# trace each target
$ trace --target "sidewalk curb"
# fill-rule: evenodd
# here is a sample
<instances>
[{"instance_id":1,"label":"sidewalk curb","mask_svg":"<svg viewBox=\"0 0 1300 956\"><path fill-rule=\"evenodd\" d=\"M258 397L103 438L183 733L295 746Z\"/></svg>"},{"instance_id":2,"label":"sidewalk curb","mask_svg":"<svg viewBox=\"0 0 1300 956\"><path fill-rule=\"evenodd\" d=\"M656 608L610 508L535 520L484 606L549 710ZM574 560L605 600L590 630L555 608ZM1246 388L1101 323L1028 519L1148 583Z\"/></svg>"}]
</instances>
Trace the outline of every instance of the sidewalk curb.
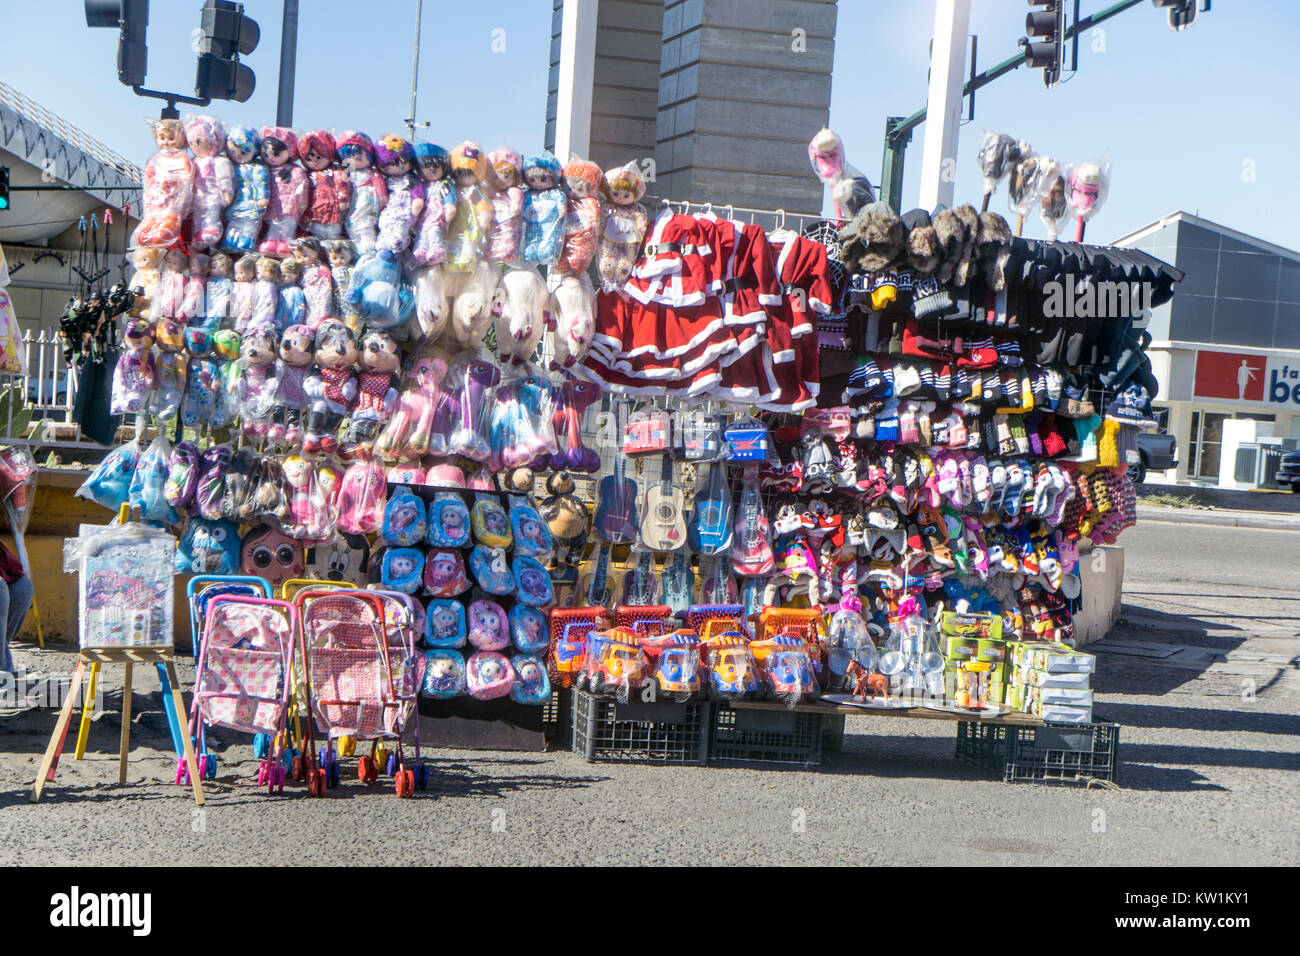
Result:
<instances>
[{"instance_id":1,"label":"sidewalk curb","mask_svg":"<svg viewBox=\"0 0 1300 956\"><path fill-rule=\"evenodd\" d=\"M1300 516L1273 514L1229 514L1221 511L1146 507L1139 506L1136 511L1139 521L1153 521L1180 524L1210 525L1270 530L1300 531Z\"/></svg>"}]
</instances>

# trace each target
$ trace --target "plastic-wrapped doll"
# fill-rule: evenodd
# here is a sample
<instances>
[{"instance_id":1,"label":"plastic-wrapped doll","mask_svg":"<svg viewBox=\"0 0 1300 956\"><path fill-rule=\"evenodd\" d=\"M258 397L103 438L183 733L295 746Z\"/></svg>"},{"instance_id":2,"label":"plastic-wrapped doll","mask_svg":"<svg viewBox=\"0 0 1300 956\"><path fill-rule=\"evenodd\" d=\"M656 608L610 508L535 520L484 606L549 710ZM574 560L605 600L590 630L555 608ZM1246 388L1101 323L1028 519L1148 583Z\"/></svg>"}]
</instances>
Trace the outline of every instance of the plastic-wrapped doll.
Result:
<instances>
[{"instance_id":1,"label":"plastic-wrapped doll","mask_svg":"<svg viewBox=\"0 0 1300 956\"><path fill-rule=\"evenodd\" d=\"M410 245L412 229L424 209L424 190L419 179L412 171L416 159L410 143L398 136L390 134L381 137L375 145L374 153L376 165L385 178L387 200L379 216L375 248L395 253L404 252Z\"/></svg>"},{"instance_id":2,"label":"plastic-wrapped doll","mask_svg":"<svg viewBox=\"0 0 1300 956\"><path fill-rule=\"evenodd\" d=\"M153 344L152 323L138 318L128 325L124 334L122 352L114 371L110 412L114 415L131 414L143 411L154 387L156 376L152 348Z\"/></svg>"},{"instance_id":3,"label":"plastic-wrapped doll","mask_svg":"<svg viewBox=\"0 0 1300 956\"><path fill-rule=\"evenodd\" d=\"M206 279L211 259L207 255L196 253L189 256L188 271L181 306L175 318L185 325L201 324L205 316Z\"/></svg>"},{"instance_id":4,"label":"plastic-wrapped doll","mask_svg":"<svg viewBox=\"0 0 1300 956\"><path fill-rule=\"evenodd\" d=\"M499 272L495 264L482 258L470 272L453 272L446 276L446 292L452 300L451 317L452 330L459 344L465 348L477 348L492 321L494 314L501 311L505 293L499 293Z\"/></svg>"},{"instance_id":5,"label":"plastic-wrapped doll","mask_svg":"<svg viewBox=\"0 0 1300 956\"><path fill-rule=\"evenodd\" d=\"M325 255L320 241L312 237L295 239L291 244L293 255L301 270L300 286L306 302L306 314L305 323L314 331L325 318L336 315L333 277L330 267L325 261Z\"/></svg>"},{"instance_id":6,"label":"plastic-wrapped doll","mask_svg":"<svg viewBox=\"0 0 1300 956\"><path fill-rule=\"evenodd\" d=\"M318 240L337 239L343 237L343 224L348 212L351 190L348 172L339 165L335 140L331 133L319 129L303 134L298 144L298 156L308 172L309 199L301 227Z\"/></svg>"},{"instance_id":7,"label":"plastic-wrapped doll","mask_svg":"<svg viewBox=\"0 0 1300 956\"><path fill-rule=\"evenodd\" d=\"M354 243L357 255L373 250L376 241L378 219L387 199L385 180L374 166L374 145L366 134L349 130L339 138L337 149L341 161L348 172L351 189L351 198L346 223L347 237Z\"/></svg>"},{"instance_id":8,"label":"plastic-wrapped doll","mask_svg":"<svg viewBox=\"0 0 1300 956\"><path fill-rule=\"evenodd\" d=\"M508 147L503 147L488 154L487 179L488 194L493 206L493 220L488 239L488 255L494 262L511 263L518 260L522 230L523 189L519 186L522 179L522 156Z\"/></svg>"},{"instance_id":9,"label":"plastic-wrapped doll","mask_svg":"<svg viewBox=\"0 0 1300 956\"><path fill-rule=\"evenodd\" d=\"M446 150L432 143L415 143L413 148L418 171L424 187L424 206L416 224L415 237L410 253L410 263L415 266L428 266L442 263L446 256L445 231L452 224L456 211L456 196L448 178L451 169L450 156Z\"/></svg>"},{"instance_id":10,"label":"plastic-wrapped doll","mask_svg":"<svg viewBox=\"0 0 1300 956\"><path fill-rule=\"evenodd\" d=\"M349 240L329 240L322 244L326 255L332 279L335 301L343 320L355 334L360 334L362 323L354 308L345 302L345 293L349 286L351 278L353 261L353 246Z\"/></svg>"},{"instance_id":11,"label":"plastic-wrapped doll","mask_svg":"<svg viewBox=\"0 0 1300 956\"><path fill-rule=\"evenodd\" d=\"M231 256L225 253L219 253L211 257L204 293L205 304L202 318L199 324L210 333L231 325L234 288L232 277L233 264Z\"/></svg>"},{"instance_id":12,"label":"plastic-wrapped doll","mask_svg":"<svg viewBox=\"0 0 1300 956\"><path fill-rule=\"evenodd\" d=\"M639 201L645 192L646 184L635 162L631 162L621 167L606 172L606 187L608 202L599 241L598 270L603 291L626 295L623 289L638 256L648 224L648 213Z\"/></svg>"},{"instance_id":13,"label":"plastic-wrapped doll","mask_svg":"<svg viewBox=\"0 0 1300 956\"><path fill-rule=\"evenodd\" d=\"M445 268L459 272L472 272L478 266L492 221L493 208L482 187L487 172L487 160L482 150L476 142L466 141L454 148L451 154L452 177L455 187L457 207L455 216L447 232L447 255Z\"/></svg>"},{"instance_id":14,"label":"plastic-wrapped doll","mask_svg":"<svg viewBox=\"0 0 1300 956\"><path fill-rule=\"evenodd\" d=\"M326 321L316 332L314 343L315 368L305 381L304 388L309 404L303 446L304 453L333 452L338 448L336 433L343 417L351 411L357 392L357 379L354 367L359 356L354 335L341 321Z\"/></svg>"},{"instance_id":15,"label":"plastic-wrapped doll","mask_svg":"<svg viewBox=\"0 0 1300 956\"><path fill-rule=\"evenodd\" d=\"M572 273L584 272L592 260L600 230L601 209L599 195L605 178L598 165L579 158L574 158L562 169L568 194L564 240L557 267L560 271Z\"/></svg>"},{"instance_id":16,"label":"plastic-wrapped doll","mask_svg":"<svg viewBox=\"0 0 1300 956\"><path fill-rule=\"evenodd\" d=\"M275 259L268 256L258 258L256 265L256 281L253 287L252 311L246 327L240 331L244 333L255 328L274 328L279 308L279 287L281 279L280 263Z\"/></svg>"},{"instance_id":17,"label":"plastic-wrapped doll","mask_svg":"<svg viewBox=\"0 0 1300 956\"><path fill-rule=\"evenodd\" d=\"M398 402L397 371L400 366L400 350L397 342L385 332L375 330L366 333L360 343L358 386L346 446L347 450L353 451L358 447L367 448L372 447L381 429L394 413Z\"/></svg>"},{"instance_id":18,"label":"plastic-wrapped doll","mask_svg":"<svg viewBox=\"0 0 1300 956\"><path fill-rule=\"evenodd\" d=\"M545 283L535 266L523 265L505 270L501 280L501 287L504 293L501 312L494 320L499 354L503 361L508 360L515 364L523 364L530 360L545 329L547 311L552 301Z\"/></svg>"},{"instance_id":19,"label":"plastic-wrapped doll","mask_svg":"<svg viewBox=\"0 0 1300 956\"><path fill-rule=\"evenodd\" d=\"M230 309L231 325L236 332L242 334L249 325L253 316L256 297L256 283L259 258L255 253L241 256L235 263L233 269L232 297Z\"/></svg>"},{"instance_id":20,"label":"plastic-wrapped doll","mask_svg":"<svg viewBox=\"0 0 1300 956\"><path fill-rule=\"evenodd\" d=\"M128 314L129 318L143 318L151 314L153 300L156 296L160 278L160 268L163 257L163 250L151 248L137 248L131 254L134 271L131 281L131 288L136 294Z\"/></svg>"},{"instance_id":21,"label":"plastic-wrapped doll","mask_svg":"<svg viewBox=\"0 0 1300 956\"><path fill-rule=\"evenodd\" d=\"M500 373L494 364L474 358L472 353L467 353L458 360L461 395L459 404L460 412L459 425L449 439L448 447L451 452L479 462L486 462L491 452L490 443L486 436L490 422L491 402L489 391L499 381Z\"/></svg>"},{"instance_id":22,"label":"plastic-wrapped doll","mask_svg":"<svg viewBox=\"0 0 1300 956\"><path fill-rule=\"evenodd\" d=\"M227 135L226 152L233 164L234 195L226 213L227 225L222 247L231 252L250 252L255 249L263 218L270 201L269 172L259 156L260 139L256 130L247 126L232 126Z\"/></svg>"},{"instance_id":23,"label":"plastic-wrapped doll","mask_svg":"<svg viewBox=\"0 0 1300 956\"><path fill-rule=\"evenodd\" d=\"M268 326L253 327L242 337L240 350L239 369L241 384L241 403L240 412L244 433L251 437L265 437L269 432L271 411L277 394L277 384L275 378L275 364L277 348L277 340L274 329Z\"/></svg>"},{"instance_id":24,"label":"plastic-wrapped doll","mask_svg":"<svg viewBox=\"0 0 1300 956\"><path fill-rule=\"evenodd\" d=\"M270 201L265 214L267 232L258 250L264 254L283 258L290 255L289 243L296 235L298 222L307 206L308 186L306 172L293 161L297 151L297 137L291 129L279 127L262 127L260 153L269 170L270 188Z\"/></svg>"},{"instance_id":25,"label":"plastic-wrapped doll","mask_svg":"<svg viewBox=\"0 0 1300 956\"><path fill-rule=\"evenodd\" d=\"M551 364L553 369L571 369L585 356L591 345L595 324L595 292L585 271L576 274L559 274L554 299L556 310L556 325L553 341L555 356Z\"/></svg>"},{"instance_id":26,"label":"plastic-wrapped doll","mask_svg":"<svg viewBox=\"0 0 1300 956\"><path fill-rule=\"evenodd\" d=\"M217 383L214 404L209 423L214 428L223 428L234 423L239 414L242 403L242 380L238 361L242 342L240 335L233 330L223 329L215 332L212 336L213 355L217 368Z\"/></svg>"},{"instance_id":27,"label":"plastic-wrapped doll","mask_svg":"<svg viewBox=\"0 0 1300 956\"><path fill-rule=\"evenodd\" d=\"M394 329L408 320L414 312L415 304L414 292L403 279L401 267L396 254L387 250L378 250L362 255L352 270L348 287L343 293L342 302L355 311L360 321L373 328Z\"/></svg>"},{"instance_id":28,"label":"plastic-wrapped doll","mask_svg":"<svg viewBox=\"0 0 1300 956\"><path fill-rule=\"evenodd\" d=\"M183 222L191 210L195 173L194 162L185 150L187 144L183 127L179 119L164 119L151 122L158 151L147 162L143 175L142 218L132 238L132 245L165 248L181 239Z\"/></svg>"},{"instance_id":29,"label":"plastic-wrapped doll","mask_svg":"<svg viewBox=\"0 0 1300 956\"><path fill-rule=\"evenodd\" d=\"M224 152L226 143L225 128L219 119L206 115L191 115L184 122L184 132L193 157L195 175L191 217L193 225L191 247L197 250L209 249L218 245L222 238L222 212L234 199L234 180L233 165Z\"/></svg>"},{"instance_id":30,"label":"plastic-wrapped doll","mask_svg":"<svg viewBox=\"0 0 1300 956\"><path fill-rule=\"evenodd\" d=\"M562 168L557 158L547 150L527 157L524 163L524 180L528 187L523 204L523 237L522 258L528 262L550 265L555 263L559 256L565 232L566 197L561 184Z\"/></svg>"},{"instance_id":31,"label":"plastic-wrapped doll","mask_svg":"<svg viewBox=\"0 0 1300 956\"><path fill-rule=\"evenodd\" d=\"M219 367L214 355L212 337L205 326L186 328L185 339L188 356L188 376L181 416L182 425L191 428L199 427L210 424L220 390Z\"/></svg>"},{"instance_id":32,"label":"plastic-wrapped doll","mask_svg":"<svg viewBox=\"0 0 1300 956\"><path fill-rule=\"evenodd\" d=\"M185 393L187 372L187 357L185 349L184 326L174 319L160 319L155 323L154 332L155 347L158 353L155 361L156 379L154 391L149 404L149 411L161 421L168 421L176 416Z\"/></svg>"},{"instance_id":33,"label":"plastic-wrapped doll","mask_svg":"<svg viewBox=\"0 0 1300 956\"><path fill-rule=\"evenodd\" d=\"M299 285L302 275L302 264L298 259L286 258L280 264L281 282L278 290L279 300L275 316L275 326L278 333L293 325L305 323L307 319L308 306L304 291Z\"/></svg>"},{"instance_id":34,"label":"plastic-wrapped doll","mask_svg":"<svg viewBox=\"0 0 1300 956\"><path fill-rule=\"evenodd\" d=\"M434 442L432 438L436 413L439 406L447 403L447 397L441 387L448 370L448 361L443 355L416 358L404 372L399 406L376 443L377 452L386 458L418 458L428 453L441 454L446 453L446 435L440 435L441 442Z\"/></svg>"},{"instance_id":35,"label":"plastic-wrapped doll","mask_svg":"<svg viewBox=\"0 0 1300 956\"><path fill-rule=\"evenodd\" d=\"M165 318L176 318L182 311L184 300L188 264L186 255L178 249L171 249L166 252L163 258L161 271L151 305L150 318L154 320Z\"/></svg>"},{"instance_id":36,"label":"plastic-wrapped doll","mask_svg":"<svg viewBox=\"0 0 1300 956\"><path fill-rule=\"evenodd\" d=\"M410 323L410 334L418 341L426 342L438 340L446 330L450 315L447 278L439 264L417 268L414 277L415 313Z\"/></svg>"},{"instance_id":37,"label":"plastic-wrapped doll","mask_svg":"<svg viewBox=\"0 0 1300 956\"><path fill-rule=\"evenodd\" d=\"M271 439L295 445L302 439L302 410L306 402L304 383L313 360L313 330L304 324L295 324L287 327L281 335L276 363L276 392L268 434Z\"/></svg>"}]
</instances>

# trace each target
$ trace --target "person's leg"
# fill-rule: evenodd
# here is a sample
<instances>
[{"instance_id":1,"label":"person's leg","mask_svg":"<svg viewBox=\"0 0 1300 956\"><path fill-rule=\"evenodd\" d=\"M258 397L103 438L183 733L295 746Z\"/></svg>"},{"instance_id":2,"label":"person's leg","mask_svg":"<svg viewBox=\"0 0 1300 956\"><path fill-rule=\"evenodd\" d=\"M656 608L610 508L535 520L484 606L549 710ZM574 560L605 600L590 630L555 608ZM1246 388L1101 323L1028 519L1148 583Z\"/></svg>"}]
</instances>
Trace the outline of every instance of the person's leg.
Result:
<instances>
[{"instance_id":1,"label":"person's leg","mask_svg":"<svg viewBox=\"0 0 1300 956\"><path fill-rule=\"evenodd\" d=\"M9 632L6 626L0 633L0 672L13 673L14 665L9 643ZM0 621L7 621L10 603L10 593L9 586L0 578Z\"/></svg>"},{"instance_id":2,"label":"person's leg","mask_svg":"<svg viewBox=\"0 0 1300 956\"><path fill-rule=\"evenodd\" d=\"M8 585L8 609L0 609L0 620L6 621L6 638L11 642L16 639L21 631L34 597L34 588L29 576L24 576Z\"/></svg>"}]
</instances>

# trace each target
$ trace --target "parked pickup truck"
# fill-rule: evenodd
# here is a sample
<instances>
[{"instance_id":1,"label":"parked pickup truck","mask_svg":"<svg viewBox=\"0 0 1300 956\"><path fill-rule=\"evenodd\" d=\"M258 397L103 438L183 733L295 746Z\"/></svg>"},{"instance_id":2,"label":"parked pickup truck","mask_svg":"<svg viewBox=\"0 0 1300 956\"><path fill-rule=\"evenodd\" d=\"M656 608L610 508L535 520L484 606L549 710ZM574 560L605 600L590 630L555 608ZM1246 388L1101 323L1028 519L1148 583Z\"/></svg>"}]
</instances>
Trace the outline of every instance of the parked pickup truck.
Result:
<instances>
[{"instance_id":1,"label":"parked pickup truck","mask_svg":"<svg viewBox=\"0 0 1300 956\"><path fill-rule=\"evenodd\" d=\"M1300 493L1300 450L1285 453L1282 455L1280 465L1275 477L1277 484L1283 486L1289 485L1293 493Z\"/></svg>"},{"instance_id":2,"label":"parked pickup truck","mask_svg":"<svg viewBox=\"0 0 1300 956\"><path fill-rule=\"evenodd\" d=\"M1155 433L1141 432L1138 436L1138 449L1140 461L1136 467L1130 467L1128 474L1135 484L1141 484L1145 479L1148 469L1160 471L1177 467L1177 443L1174 436L1161 432Z\"/></svg>"}]
</instances>

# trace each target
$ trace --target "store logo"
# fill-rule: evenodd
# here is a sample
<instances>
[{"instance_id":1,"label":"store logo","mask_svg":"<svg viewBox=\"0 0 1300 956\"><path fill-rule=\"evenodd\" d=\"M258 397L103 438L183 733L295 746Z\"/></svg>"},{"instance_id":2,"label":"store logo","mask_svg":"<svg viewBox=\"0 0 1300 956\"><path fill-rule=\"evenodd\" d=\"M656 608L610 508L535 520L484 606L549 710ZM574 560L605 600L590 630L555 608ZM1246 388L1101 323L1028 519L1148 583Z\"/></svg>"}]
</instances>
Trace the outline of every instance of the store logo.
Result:
<instances>
[{"instance_id":1,"label":"store logo","mask_svg":"<svg viewBox=\"0 0 1300 956\"><path fill-rule=\"evenodd\" d=\"M1072 274L1067 274L1064 281L1051 280L1044 285L1043 313L1046 318L1107 318L1140 319L1151 307L1154 295L1154 286L1150 283L1113 282L1109 281L1080 281Z\"/></svg>"},{"instance_id":2,"label":"store logo","mask_svg":"<svg viewBox=\"0 0 1300 956\"><path fill-rule=\"evenodd\" d=\"M1270 402L1282 404L1288 403L1300 405L1300 367L1294 367L1285 363L1280 369L1274 368L1269 368L1269 386L1268 397Z\"/></svg>"},{"instance_id":3,"label":"store logo","mask_svg":"<svg viewBox=\"0 0 1300 956\"><path fill-rule=\"evenodd\" d=\"M151 931L151 909L152 899L150 893L81 893L78 886L73 885L68 893L56 893L51 898L50 926L63 928L98 927L130 927L134 936L148 936Z\"/></svg>"},{"instance_id":4,"label":"store logo","mask_svg":"<svg viewBox=\"0 0 1300 956\"><path fill-rule=\"evenodd\" d=\"M1214 398L1238 402L1264 402L1266 356L1258 354L1232 353L1198 350L1196 360L1193 390L1195 396L1203 398Z\"/></svg>"}]
</instances>

